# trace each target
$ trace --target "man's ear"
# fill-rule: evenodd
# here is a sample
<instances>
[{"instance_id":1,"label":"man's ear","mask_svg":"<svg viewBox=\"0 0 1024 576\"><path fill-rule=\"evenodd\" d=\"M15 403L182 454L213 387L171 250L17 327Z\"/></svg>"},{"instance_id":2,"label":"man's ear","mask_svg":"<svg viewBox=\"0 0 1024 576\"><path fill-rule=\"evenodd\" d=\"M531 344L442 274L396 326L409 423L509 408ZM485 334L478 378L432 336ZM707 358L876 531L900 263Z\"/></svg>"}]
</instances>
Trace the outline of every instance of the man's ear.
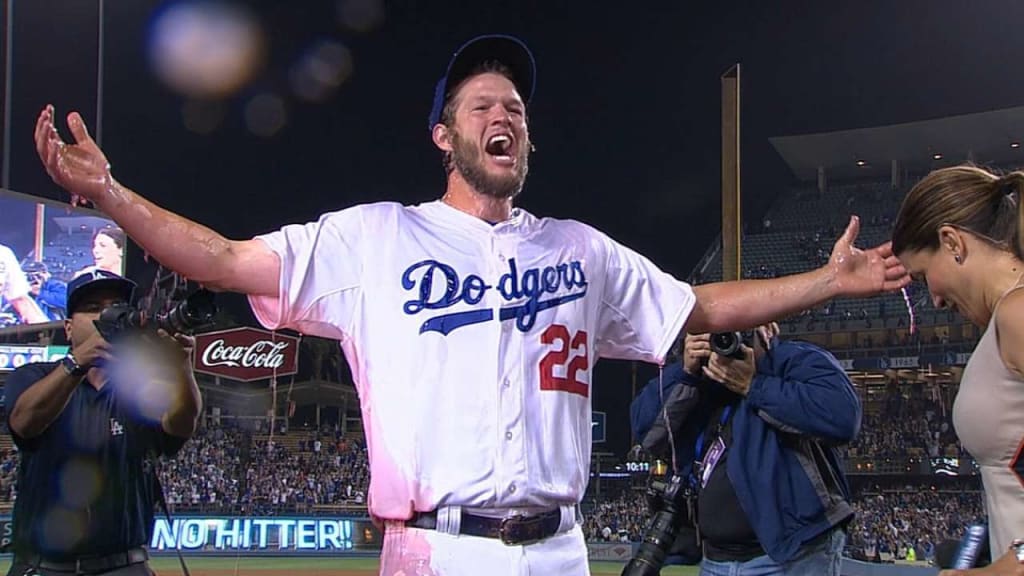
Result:
<instances>
[{"instance_id":1,"label":"man's ear","mask_svg":"<svg viewBox=\"0 0 1024 576\"><path fill-rule=\"evenodd\" d=\"M452 137L452 132L445 124L439 123L434 126L432 133L432 140L439 149L446 152L450 152L453 150Z\"/></svg>"}]
</instances>

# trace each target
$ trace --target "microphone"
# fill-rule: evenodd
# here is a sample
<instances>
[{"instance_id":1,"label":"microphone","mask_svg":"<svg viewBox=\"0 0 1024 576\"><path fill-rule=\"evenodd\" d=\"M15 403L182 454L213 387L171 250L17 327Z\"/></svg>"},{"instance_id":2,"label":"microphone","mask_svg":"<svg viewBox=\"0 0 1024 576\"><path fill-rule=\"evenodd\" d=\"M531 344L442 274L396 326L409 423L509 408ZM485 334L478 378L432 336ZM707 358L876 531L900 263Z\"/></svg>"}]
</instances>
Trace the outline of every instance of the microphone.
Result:
<instances>
[{"instance_id":1,"label":"microphone","mask_svg":"<svg viewBox=\"0 0 1024 576\"><path fill-rule=\"evenodd\" d=\"M972 568L976 566L983 548L987 548L987 537L988 533L987 526L982 524L975 524L968 527L960 542L960 546L954 559L952 568L960 570L964 570Z\"/></svg>"}]
</instances>

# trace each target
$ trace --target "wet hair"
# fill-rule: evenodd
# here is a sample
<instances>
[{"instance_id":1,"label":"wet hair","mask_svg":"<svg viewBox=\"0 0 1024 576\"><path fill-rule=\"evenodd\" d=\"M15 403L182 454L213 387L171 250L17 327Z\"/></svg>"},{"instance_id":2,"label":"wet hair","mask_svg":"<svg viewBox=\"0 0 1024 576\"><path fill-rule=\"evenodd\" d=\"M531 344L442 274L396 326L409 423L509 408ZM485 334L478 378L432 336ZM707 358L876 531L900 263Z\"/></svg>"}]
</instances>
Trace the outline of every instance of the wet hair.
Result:
<instances>
[{"instance_id":1,"label":"wet hair","mask_svg":"<svg viewBox=\"0 0 1024 576\"><path fill-rule=\"evenodd\" d=\"M93 242L98 236L103 235L109 237L119 249L123 249L125 244L126 238L125 232L121 228L117 227L107 226L96 231L93 236Z\"/></svg>"},{"instance_id":2,"label":"wet hair","mask_svg":"<svg viewBox=\"0 0 1024 576\"><path fill-rule=\"evenodd\" d=\"M944 225L950 225L970 233L998 249L1010 252L1018 258L1024 259L1024 208L1021 201L1024 190L1024 171L1015 171L1000 175L977 166L965 164L933 171L915 185L905 197L895 223L892 236L892 253L899 255L907 251L936 250L939 246L938 229Z\"/></svg>"},{"instance_id":3,"label":"wet hair","mask_svg":"<svg viewBox=\"0 0 1024 576\"><path fill-rule=\"evenodd\" d=\"M454 129L455 112L460 100L456 97L460 90L469 80L478 75L488 73L494 73L504 76L514 83L514 78L511 68L496 60L487 60L477 65L459 82L453 86L445 96L445 103L440 116L440 123L444 125L450 130ZM454 170L452 152L444 150L442 160L446 176Z\"/></svg>"}]
</instances>

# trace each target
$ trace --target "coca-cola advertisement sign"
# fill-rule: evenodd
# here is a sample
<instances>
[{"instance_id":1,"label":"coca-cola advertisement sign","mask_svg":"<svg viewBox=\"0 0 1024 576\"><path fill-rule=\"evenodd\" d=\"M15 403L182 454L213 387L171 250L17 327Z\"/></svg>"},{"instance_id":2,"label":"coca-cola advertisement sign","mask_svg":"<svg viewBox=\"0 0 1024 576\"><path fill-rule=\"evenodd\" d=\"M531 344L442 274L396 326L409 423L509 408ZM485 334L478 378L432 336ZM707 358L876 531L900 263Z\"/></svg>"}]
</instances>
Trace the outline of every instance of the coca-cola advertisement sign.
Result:
<instances>
[{"instance_id":1,"label":"coca-cola advertisement sign","mask_svg":"<svg viewBox=\"0 0 1024 576\"><path fill-rule=\"evenodd\" d=\"M244 327L228 330L212 332L197 335L194 356L194 366L196 372L219 376L241 381L250 381L290 375L297 373L298 339L294 337L253 328Z\"/></svg>"}]
</instances>

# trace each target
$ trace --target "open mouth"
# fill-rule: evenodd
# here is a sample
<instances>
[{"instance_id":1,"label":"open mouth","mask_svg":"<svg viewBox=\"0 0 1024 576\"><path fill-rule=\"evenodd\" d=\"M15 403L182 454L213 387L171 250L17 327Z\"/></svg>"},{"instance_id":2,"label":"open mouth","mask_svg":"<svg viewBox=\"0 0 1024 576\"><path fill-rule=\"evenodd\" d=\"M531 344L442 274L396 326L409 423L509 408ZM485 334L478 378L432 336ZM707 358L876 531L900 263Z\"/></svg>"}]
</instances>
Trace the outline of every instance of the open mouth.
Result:
<instances>
[{"instance_id":1,"label":"open mouth","mask_svg":"<svg viewBox=\"0 0 1024 576\"><path fill-rule=\"evenodd\" d=\"M506 134L497 134L490 137L485 144L485 152L495 160L498 164L510 165L514 163L513 150L513 141L510 135Z\"/></svg>"}]
</instances>

